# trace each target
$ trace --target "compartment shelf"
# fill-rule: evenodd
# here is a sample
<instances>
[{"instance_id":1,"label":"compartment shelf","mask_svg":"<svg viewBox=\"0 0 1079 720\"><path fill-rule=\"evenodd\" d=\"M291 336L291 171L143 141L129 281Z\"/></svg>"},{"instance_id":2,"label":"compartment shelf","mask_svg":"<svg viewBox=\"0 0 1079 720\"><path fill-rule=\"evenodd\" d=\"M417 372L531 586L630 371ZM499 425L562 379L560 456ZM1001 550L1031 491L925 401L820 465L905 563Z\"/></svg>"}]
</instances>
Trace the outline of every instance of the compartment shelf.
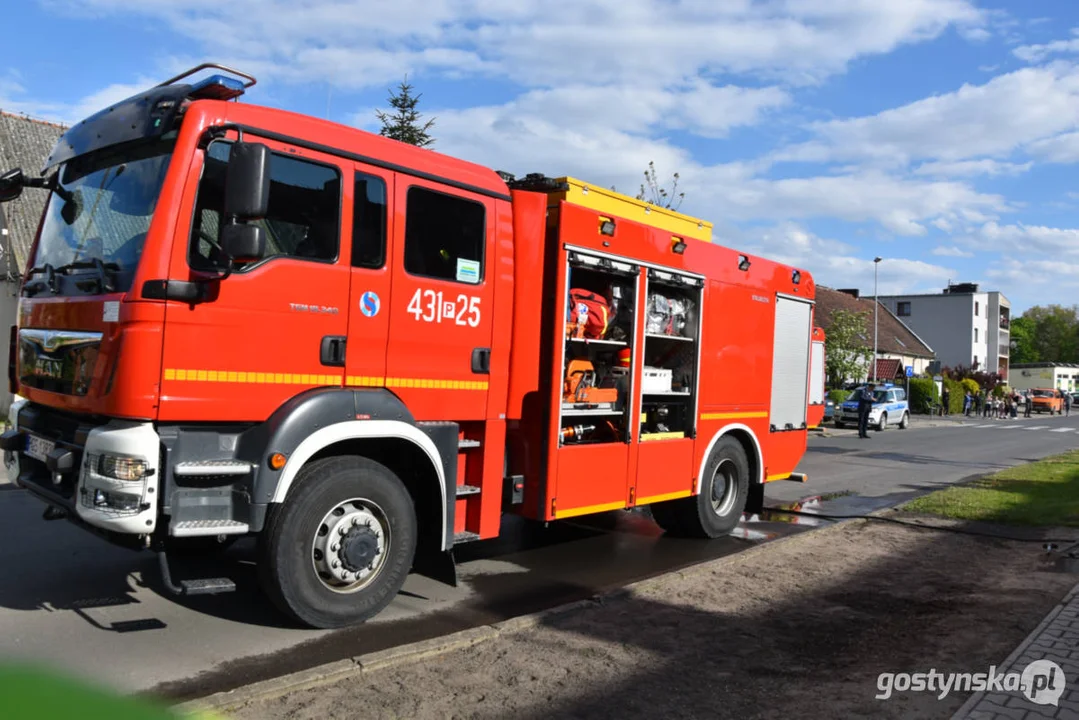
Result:
<instances>
[{"instance_id":1,"label":"compartment shelf","mask_svg":"<svg viewBox=\"0 0 1079 720\"><path fill-rule=\"evenodd\" d=\"M562 417L581 416L600 416L598 415L615 416L622 415L624 411L604 408L563 408L562 413Z\"/></svg>"},{"instance_id":2,"label":"compartment shelf","mask_svg":"<svg viewBox=\"0 0 1079 720\"><path fill-rule=\"evenodd\" d=\"M628 347L628 343L623 341L609 340L586 338L578 338L570 337L567 341L575 343L582 343L588 345L599 345L615 347Z\"/></svg>"},{"instance_id":3,"label":"compartment shelf","mask_svg":"<svg viewBox=\"0 0 1079 720\"><path fill-rule=\"evenodd\" d=\"M646 333L645 336L648 339L665 339L677 341L694 342L696 338L656 333Z\"/></svg>"}]
</instances>

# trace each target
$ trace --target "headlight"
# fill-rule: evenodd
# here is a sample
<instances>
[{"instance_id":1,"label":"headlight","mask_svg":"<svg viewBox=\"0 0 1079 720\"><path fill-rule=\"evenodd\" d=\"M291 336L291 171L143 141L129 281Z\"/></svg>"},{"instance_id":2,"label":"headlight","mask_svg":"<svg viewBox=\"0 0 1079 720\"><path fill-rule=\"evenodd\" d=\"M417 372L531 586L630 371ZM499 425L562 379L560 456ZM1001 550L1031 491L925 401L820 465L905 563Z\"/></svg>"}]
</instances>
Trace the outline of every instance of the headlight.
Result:
<instances>
[{"instance_id":1,"label":"headlight","mask_svg":"<svg viewBox=\"0 0 1079 720\"><path fill-rule=\"evenodd\" d=\"M123 481L131 482L143 479L147 474L147 464L145 459L105 453L99 456L96 471L101 475Z\"/></svg>"},{"instance_id":2,"label":"headlight","mask_svg":"<svg viewBox=\"0 0 1079 720\"><path fill-rule=\"evenodd\" d=\"M141 495L134 495L127 493L97 489L94 491L93 504L96 507L101 507L123 512L134 512L138 510L141 503Z\"/></svg>"}]
</instances>

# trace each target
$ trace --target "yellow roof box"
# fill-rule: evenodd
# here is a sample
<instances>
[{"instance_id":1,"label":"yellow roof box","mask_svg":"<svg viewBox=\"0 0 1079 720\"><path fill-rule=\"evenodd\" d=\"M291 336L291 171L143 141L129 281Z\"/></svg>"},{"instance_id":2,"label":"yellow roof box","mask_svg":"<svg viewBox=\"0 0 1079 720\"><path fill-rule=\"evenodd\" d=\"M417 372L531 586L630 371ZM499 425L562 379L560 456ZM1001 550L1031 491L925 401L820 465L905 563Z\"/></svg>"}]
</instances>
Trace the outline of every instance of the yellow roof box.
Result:
<instances>
[{"instance_id":1,"label":"yellow roof box","mask_svg":"<svg viewBox=\"0 0 1079 720\"><path fill-rule=\"evenodd\" d=\"M570 177L562 177L555 180L563 188L549 193L551 197L594 210L600 213L623 218L668 231L675 235L711 243L713 223L630 197L617 192Z\"/></svg>"}]
</instances>

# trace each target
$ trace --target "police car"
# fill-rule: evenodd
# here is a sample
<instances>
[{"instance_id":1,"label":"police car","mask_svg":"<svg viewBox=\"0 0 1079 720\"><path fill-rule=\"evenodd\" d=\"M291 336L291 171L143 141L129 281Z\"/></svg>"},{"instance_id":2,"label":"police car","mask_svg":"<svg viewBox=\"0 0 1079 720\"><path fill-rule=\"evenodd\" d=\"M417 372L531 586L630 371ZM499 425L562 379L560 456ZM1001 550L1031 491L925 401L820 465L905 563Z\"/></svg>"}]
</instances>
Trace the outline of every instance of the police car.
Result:
<instances>
[{"instance_id":1,"label":"police car","mask_svg":"<svg viewBox=\"0 0 1079 720\"><path fill-rule=\"evenodd\" d=\"M909 407L905 389L888 383L876 385L874 392L874 402L868 418L868 424L881 432L889 425L897 425L901 429L906 429L909 425ZM860 386L852 392L849 400L844 402L837 410L835 420L836 427L841 428L848 424L858 425L858 398L864 386Z\"/></svg>"}]
</instances>

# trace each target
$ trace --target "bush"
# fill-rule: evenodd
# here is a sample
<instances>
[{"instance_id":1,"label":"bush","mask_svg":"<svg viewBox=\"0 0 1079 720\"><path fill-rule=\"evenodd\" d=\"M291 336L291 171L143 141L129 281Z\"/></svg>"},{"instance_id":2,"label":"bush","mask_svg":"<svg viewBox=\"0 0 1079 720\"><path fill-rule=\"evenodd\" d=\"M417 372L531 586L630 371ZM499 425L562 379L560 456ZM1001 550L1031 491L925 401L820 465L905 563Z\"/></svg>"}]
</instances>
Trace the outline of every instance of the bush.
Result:
<instances>
[{"instance_id":1,"label":"bush","mask_svg":"<svg viewBox=\"0 0 1079 720\"><path fill-rule=\"evenodd\" d=\"M954 414L961 414L963 410L963 406L965 393L965 389L961 383L946 377L943 380L943 385L949 392L949 399L948 412Z\"/></svg>"},{"instance_id":2,"label":"bush","mask_svg":"<svg viewBox=\"0 0 1079 720\"><path fill-rule=\"evenodd\" d=\"M977 396L981 391L981 387L976 380L969 378L966 378L960 381L961 386L962 385L964 392L969 391L973 396Z\"/></svg>"},{"instance_id":3,"label":"bush","mask_svg":"<svg viewBox=\"0 0 1079 720\"><path fill-rule=\"evenodd\" d=\"M850 396L853 391L836 389L828 391L828 398L832 400L837 406L846 401Z\"/></svg>"},{"instance_id":4,"label":"bush","mask_svg":"<svg viewBox=\"0 0 1079 720\"><path fill-rule=\"evenodd\" d=\"M999 384L993 389L992 394L994 398L1002 398L1011 391L1006 384Z\"/></svg>"},{"instance_id":5,"label":"bush","mask_svg":"<svg viewBox=\"0 0 1079 720\"><path fill-rule=\"evenodd\" d=\"M926 412L927 406L931 403L937 403L939 400L936 384L931 378L911 378L909 385L909 406L913 412L920 413Z\"/></svg>"}]
</instances>

